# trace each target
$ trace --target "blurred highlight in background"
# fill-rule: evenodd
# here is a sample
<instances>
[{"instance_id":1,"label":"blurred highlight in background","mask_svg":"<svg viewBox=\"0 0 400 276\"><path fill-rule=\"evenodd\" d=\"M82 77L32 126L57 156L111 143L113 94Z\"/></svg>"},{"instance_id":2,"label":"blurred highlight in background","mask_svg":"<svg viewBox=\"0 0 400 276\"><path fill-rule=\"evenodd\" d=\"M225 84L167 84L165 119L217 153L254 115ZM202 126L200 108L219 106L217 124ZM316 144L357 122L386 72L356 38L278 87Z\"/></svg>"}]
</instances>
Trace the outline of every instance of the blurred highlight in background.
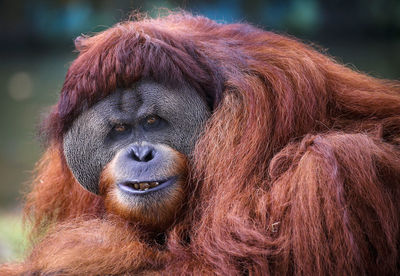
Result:
<instances>
[{"instance_id":1,"label":"blurred highlight in background","mask_svg":"<svg viewBox=\"0 0 400 276\"><path fill-rule=\"evenodd\" d=\"M141 0L137 1L119 0L112 1L102 0L80 1L68 0L0 1L0 176L0 262L21 258L25 244L21 226L20 211L23 191L31 176L34 165L42 150L37 132L41 117L45 115L49 106L55 103L69 64L76 56L73 46L73 39L82 33L89 34L101 31L122 20L128 19L130 11L137 10L155 16L160 12L159 7L175 10L179 8L223 22L248 22L265 29L294 36L325 50L339 61L359 70L380 78L400 79L400 1L394 0L348 1L318 0L235 0L203 1L189 0L181 1Z\"/></svg>"}]
</instances>

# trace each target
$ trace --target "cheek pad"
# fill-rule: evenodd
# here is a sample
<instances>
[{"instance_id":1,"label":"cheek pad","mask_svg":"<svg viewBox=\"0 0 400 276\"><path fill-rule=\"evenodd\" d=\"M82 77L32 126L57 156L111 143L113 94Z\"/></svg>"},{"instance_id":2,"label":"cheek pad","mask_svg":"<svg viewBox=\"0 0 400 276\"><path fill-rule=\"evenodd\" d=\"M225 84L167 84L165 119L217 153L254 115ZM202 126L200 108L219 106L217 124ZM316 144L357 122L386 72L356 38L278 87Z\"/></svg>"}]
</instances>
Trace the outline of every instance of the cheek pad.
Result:
<instances>
[{"instance_id":1,"label":"cheek pad","mask_svg":"<svg viewBox=\"0 0 400 276\"><path fill-rule=\"evenodd\" d=\"M114 148L105 146L104 141L105 134L102 132L103 124L99 122L94 123L85 116L82 116L76 120L70 130L64 135L63 145L64 153L67 163L75 178L84 188L93 193L98 194L99 190L98 186L100 174L107 163L110 162L116 151Z\"/></svg>"}]
</instances>

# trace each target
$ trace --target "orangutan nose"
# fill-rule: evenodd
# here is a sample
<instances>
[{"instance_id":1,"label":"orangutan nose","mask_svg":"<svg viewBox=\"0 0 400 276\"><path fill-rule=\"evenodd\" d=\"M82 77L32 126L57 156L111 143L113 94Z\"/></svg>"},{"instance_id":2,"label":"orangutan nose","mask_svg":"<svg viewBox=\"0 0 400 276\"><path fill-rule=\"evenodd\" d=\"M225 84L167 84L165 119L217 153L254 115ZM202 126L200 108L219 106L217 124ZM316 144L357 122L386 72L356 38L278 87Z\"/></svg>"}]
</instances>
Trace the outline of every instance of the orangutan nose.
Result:
<instances>
[{"instance_id":1,"label":"orangutan nose","mask_svg":"<svg viewBox=\"0 0 400 276\"><path fill-rule=\"evenodd\" d=\"M138 162L148 162L154 159L155 153L156 153L154 148L151 146L146 145L142 146L140 145L136 145L131 148L131 156L133 159L134 160Z\"/></svg>"}]
</instances>

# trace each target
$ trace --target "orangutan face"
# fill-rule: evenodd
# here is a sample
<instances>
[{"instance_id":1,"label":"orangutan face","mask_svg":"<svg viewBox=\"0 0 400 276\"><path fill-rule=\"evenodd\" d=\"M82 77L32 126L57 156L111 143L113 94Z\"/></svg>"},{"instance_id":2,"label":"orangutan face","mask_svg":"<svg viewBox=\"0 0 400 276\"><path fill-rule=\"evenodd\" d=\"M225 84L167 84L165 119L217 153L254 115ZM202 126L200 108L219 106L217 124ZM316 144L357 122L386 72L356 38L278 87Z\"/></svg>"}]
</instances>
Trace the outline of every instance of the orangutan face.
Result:
<instances>
[{"instance_id":1,"label":"orangutan face","mask_svg":"<svg viewBox=\"0 0 400 276\"><path fill-rule=\"evenodd\" d=\"M187 166L187 159L190 155L198 137L210 113L207 106L194 89L187 87L182 87L178 89L170 89L147 79L140 82L131 89L121 89L116 91L79 116L74 122L64 138L64 152L68 165L78 182L89 191L105 197L106 206L109 210L132 220L139 220L145 224L152 225L166 225L172 220L176 211L184 198L184 188Z\"/></svg>"}]
</instances>

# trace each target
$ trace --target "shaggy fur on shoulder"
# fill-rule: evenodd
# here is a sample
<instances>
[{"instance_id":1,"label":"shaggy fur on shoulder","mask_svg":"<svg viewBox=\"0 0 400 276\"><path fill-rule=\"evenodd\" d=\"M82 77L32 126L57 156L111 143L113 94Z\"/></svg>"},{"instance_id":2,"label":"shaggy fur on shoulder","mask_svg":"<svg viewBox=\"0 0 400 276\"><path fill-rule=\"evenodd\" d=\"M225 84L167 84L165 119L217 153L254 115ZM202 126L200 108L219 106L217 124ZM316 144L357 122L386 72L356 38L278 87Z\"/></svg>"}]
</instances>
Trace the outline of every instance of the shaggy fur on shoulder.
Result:
<instances>
[{"instance_id":1,"label":"shaggy fur on shoulder","mask_svg":"<svg viewBox=\"0 0 400 276\"><path fill-rule=\"evenodd\" d=\"M27 260L20 264L3 265L0 272L9 275L31 272L46 275L170 274L175 275L199 274L236 275L398 275L400 271L399 251L400 195L400 83L372 78L346 68L301 42L244 24L220 24L203 17L182 13L174 13L162 18L123 22L92 37L82 37L75 42L80 54L70 67L58 102L45 124L45 131L49 139L48 148L38 166L37 176L27 200L26 217L32 225L33 250ZM146 76L171 87L184 83L192 85L214 111L190 161L190 178L186 186L188 200L182 215L167 231L152 240L139 228L105 212L102 198L85 191L74 179L66 164L61 147L63 135L77 116L119 87L128 87Z\"/></svg>"}]
</instances>

